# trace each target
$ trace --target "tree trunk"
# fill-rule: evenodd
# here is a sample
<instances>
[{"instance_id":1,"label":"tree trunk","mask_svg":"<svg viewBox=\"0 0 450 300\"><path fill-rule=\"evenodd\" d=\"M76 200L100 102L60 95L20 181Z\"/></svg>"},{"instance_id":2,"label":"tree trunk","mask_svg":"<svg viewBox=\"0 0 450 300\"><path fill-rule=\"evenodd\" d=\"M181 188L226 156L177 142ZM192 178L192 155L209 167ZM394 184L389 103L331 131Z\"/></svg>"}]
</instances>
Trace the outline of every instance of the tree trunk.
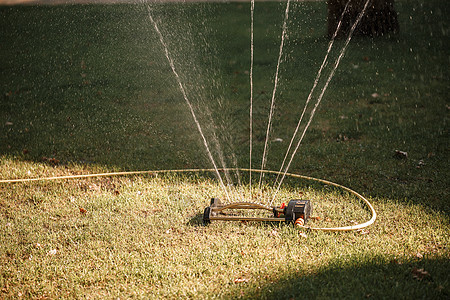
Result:
<instances>
[{"instance_id":1,"label":"tree trunk","mask_svg":"<svg viewBox=\"0 0 450 300\"><path fill-rule=\"evenodd\" d=\"M355 30L354 35L373 36L381 36L390 33L397 33L399 30L399 25L396 11L394 9L394 0L368 0L370 1L366 11L359 24ZM332 37L335 32L345 6L348 1L350 1L345 14L344 15L340 29L337 33L337 37L341 37L346 36L355 22L366 1L367 0L328 0L328 36Z\"/></svg>"}]
</instances>

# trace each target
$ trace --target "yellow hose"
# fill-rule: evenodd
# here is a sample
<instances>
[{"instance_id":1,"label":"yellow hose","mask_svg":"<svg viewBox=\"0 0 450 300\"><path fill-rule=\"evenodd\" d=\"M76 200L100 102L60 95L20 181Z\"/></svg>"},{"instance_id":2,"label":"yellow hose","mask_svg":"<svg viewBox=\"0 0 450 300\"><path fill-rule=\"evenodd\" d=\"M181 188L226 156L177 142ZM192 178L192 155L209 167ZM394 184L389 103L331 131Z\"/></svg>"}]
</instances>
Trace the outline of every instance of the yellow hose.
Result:
<instances>
[{"instance_id":1,"label":"yellow hose","mask_svg":"<svg viewBox=\"0 0 450 300\"><path fill-rule=\"evenodd\" d=\"M170 173L206 172L215 172L215 169L177 169L173 170L158 170L136 171L131 171L117 172L93 174L73 175L50 177L16 179L0 180L0 183L20 183L36 181L48 181L52 180L75 179L98 177L123 176L128 175L153 174ZM284 175L291 177L304 179L319 182L328 185L334 186L344 190L354 195L365 203L371 212L371 219L364 223L350 226L324 228L304 226L305 225L298 225L295 227L311 230L316 230L332 232L349 231L360 230L373 224L376 219L376 211L367 199L355 191L347 187L327 180L291 173L287 173ZM268 170L261 170L242 168L224 168L217 171L232 171L236 170L246 172L256 172L268 174L273 174L277 175L282 173L281 172ZM266 205L260 204L262 206Z\"/></svg>"}]
</instances>

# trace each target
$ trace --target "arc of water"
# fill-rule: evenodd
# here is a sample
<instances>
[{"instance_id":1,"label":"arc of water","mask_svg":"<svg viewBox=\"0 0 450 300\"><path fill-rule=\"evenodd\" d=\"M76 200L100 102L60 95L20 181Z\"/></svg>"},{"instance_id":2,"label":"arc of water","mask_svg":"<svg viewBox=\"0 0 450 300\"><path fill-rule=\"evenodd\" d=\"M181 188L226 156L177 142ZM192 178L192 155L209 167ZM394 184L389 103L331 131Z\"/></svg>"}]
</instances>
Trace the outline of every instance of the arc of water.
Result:
<instances>
[{"instance_id":1,"label":"arc of water","mask_svg":"<svg viewBox=\"0 0 450 300\"><path fill-rule=\"evenodd\" d=\"M227 168L227 165L225 161L225 157L223 152L220 146L219 140L216 134L216 133L215 129L212 133L212 138L213 144L219 160L222 165L222 168ZM232 200L236 201L235 200L239 198L239 197L235 189L233 191L233 186L232 182L233 182L230 176L229 170L227 170L223 169L224 175L229 191L232 196ZM205 110L210 120L210 121L213 125L213 127L215 127L214 122L212 118L210 110L206 107Z\"/></svg>"},{"instance_id":2,"label":"arc of water","mask_svg":"<svg viewBox=\"0 0 450 300\"><path fill-rule=\"evenodd\" d=\"M218 156L219 162L221 163L227 185L230 191L233 196L233 200L239 199L239 195L236 187L230 173L233 169L238 182L238 186L241 186L241 178L233 145L233 143L229 134L229 130L226 130L223 125L223 121L219 122L219 126L216 125L212 114L207 105L203 109L206 114L208 118L208 121L212 130L212 139L215 150ZM226 136L224 142L228 143L229 151L231 154L231 163L235 166L232 168L228 168L226 162L224 152L222 149L221 144L217 135L216 129L220 129L222 132L222 136ZM204 35L199 36L205 45L208 45L209 41L205 37ZM224 106L222 98L218 98L217 101L220 107ZM216 90L219 86L215 86Z\"/></svg>"},{"instance_id":3,"label":"arc of water","mask_svg":"<svg viewBox=\"0 0 450 300\"><path fill-rule=\"evenodd\" d=\"M312 88L307 98L305 105L293 134L286 152L282 163L274 183L274 188L278 181L280 175L283 169L287 158L289 154L294 141L296 137L304 116L310 101L312 99L312 95L316 88L320 79L323 70L327 63L328 57L330 53L334 43L334 41L341 26L343 18L347 10L350 0L346 4L340 17L336 30L333 35L328 45L327 53L326 54L317 74Z\"/></svg>"},{"instance_id":4,"label":"arc of water","mask_svg":"<svg viewBox=\"0 0 450 300\"><path fill-rule=\"evenodd\" d=\"M346 49L357 26L365 13L369 3L372 0L366 0L365 4L363 8L359 14L355 22L352 26L350 30L344 45L340 52L338 57L335 62L334 66L330 73L324 86L312 111L311 112L310 117L294 150L286 167L284 171L281 179L273 196L271 202L270 200L269 206L271 206L276 196L287 173L294 157L296 153L313 118L317 108L320 103L327 88L331 80L334 75L337 68L346 51Z\"/></svg>"},{"instance_id":5,"label":"arc of water","mask_svg":"<svg viewBox=\"0 0 450 300\"><path fill-rule=\"evenodd\" d=\"M167 46L164 40L164 38L155 20L153 19L151 7L148 4L146 5L147 9L149 18L155 29L157 33L161 43L164 49L165 55L174 74L179 87L182 94L188 106L194 121L201 136L202 140L207 152L208 156L212 163L216 174L219 180L220 184L226 195L228 201L231 201L228 193L211 152L204 134L200 124L197 118L192 105L187 95L184 87L174 65L174 63Z\"/></svg>"},{"instance_id":6,"label":"arc of water","mask_svg":"<svg viewBox=\"0 0 450 300\"><path fill-rule=\"evenodd\" d=\"M234 175L236 180L237 180L237 187L234 183L233 184L234 180L232 180L232 185L234 188L235 193L237 197L237 199L239 199L243 193L242 192L242 183L240 171L238 167L238 163L237 159L233 145L231 145L230 150L231 153L230 162L234 167L234 171L235 171ZM240 190L241 192L237 191Z\"/></svg>"},{"instance_id":7,"label":"arc of water","mask_svg":"<svg viewBox=\"0 0 450 300\"><path fill-rule=\"evenodd\" d=\"M281 40L277 65L275 76L274 85L271 102L266 133L266 137L264 147L261 166L261 171L259 181L259 188L261 187L263 172L266 164L267 156L267 147L270 129L271 129L272 120L274 108L274 104L277 87L278 83L279 69L283 52L284 41L286 33L287 27L287 21L289 16L289 12L290 0L287 0L286 8L285 13L282 29Z\"/></svg>"},{"instance_id":8,"label":"arc of water","mask_svg":"<svg viewBox=\"0 0 450 300\"><path fill-rule=\"evenodd\" d=\"M251 18L251 26L250 49L250 72L249 76L250 82L250 98L249 121L249 140L250 138L249 145L249 178L250 198L251 201L252 197L252 152L253 130L253 74L254 52L254 12L255 0L251 0L251 6L250 10Z\"/></svg>"}]
</instances>

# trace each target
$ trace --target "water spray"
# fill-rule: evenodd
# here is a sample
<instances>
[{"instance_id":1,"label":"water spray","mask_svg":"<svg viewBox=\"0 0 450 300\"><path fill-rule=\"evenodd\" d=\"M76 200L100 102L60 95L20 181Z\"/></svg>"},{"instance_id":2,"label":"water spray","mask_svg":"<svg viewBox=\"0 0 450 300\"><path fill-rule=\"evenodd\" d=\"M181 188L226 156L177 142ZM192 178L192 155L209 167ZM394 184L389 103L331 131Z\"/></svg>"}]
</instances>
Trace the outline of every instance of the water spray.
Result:
<instances>
[{"instance_id":1,"label":"water spray","mask_svg":"<svg viewBox=\"0 0 450 300\"><path fill-rule=\"evenodd\" d=\"M328 86L346 50L355 29L365 12L370 0L366 0L365 4L357 19L351 28L345 43L313 108L309 119L295 148L286 166L284 166L306 110L320 77L333 44L336 32L329 44L328 50L307 100L303 111L288 148L279 172L264 169L267 158L267 144L271 126L279 70L283 49L284 40L286 32L290 0L287 1L279 54L270 109L263 155L261 169L257 170L252 169L252 130L253 86L253 22L254 0L251 1L251 60L250 83L251 87L250 106L250 169L236 168L218 168L210 150L210 148L181 80L177 72L172 58L162 35L152 15L152 8L147 4L149 18L157 33L164 50L165 55L177 81L180 90L188 106L203 142L214 169L195 169L173 170L140 171L77 175L41 178L33 178L0 180L0 183L11 183L69 179L93 177L145 174L197 172L215 172L228 201L230 201L230 196L219 172L224 171L227 179L227 171L245 171L249 172L250 195L252 195L252 172L260 172L259 184L260 188L263 175L268 173L277 175L275 182L277 186L275 193L268 205L254 202L236 202L229 204L223 204L219 198L212 198L209 206L204 209L203 218L203 223L208 225L212 221L250 221L281 222L293 224L297 227L311 230L334 231L345 231L360 230L374 223L376 218L376 213L370 202L360 194L344 186L326 180L295 174L287 173L294 157ZM316 228L308 226L307 223L311 216L313 208L311 200L301 199L291 199L286 206L284 202L278 207L272 205L283 181L286 176L315 181L342 189L352 194L364 202L369 209L372 216L370 220L361 224L341 227L327 228ZM270 215L262 216L255 214L245 214L244 211L267 211ZM345 6L336 31L338 31L349 2Z\"/></svg>"}]
</instances>

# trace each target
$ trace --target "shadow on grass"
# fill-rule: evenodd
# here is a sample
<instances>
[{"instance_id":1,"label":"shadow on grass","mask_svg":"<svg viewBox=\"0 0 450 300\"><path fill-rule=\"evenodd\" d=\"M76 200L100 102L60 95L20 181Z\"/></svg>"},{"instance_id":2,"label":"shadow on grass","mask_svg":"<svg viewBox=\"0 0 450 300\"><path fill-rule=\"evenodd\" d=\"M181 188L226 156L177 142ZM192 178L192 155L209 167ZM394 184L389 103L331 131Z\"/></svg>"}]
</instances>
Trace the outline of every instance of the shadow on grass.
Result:
<instances>
[{"instance_id":1,"label":"shadow on grass","mask_svg":"<svg viewBox=\"0 0 450 300\"><path fill-rule=\"evenodd\" d=\"M201 226L205 226L207 225L203 223L203 212L201 213L199 213L192 217L187 223L187 225L197 227Z\"/></svg>"},{"instance_id":2,"label":"shadow on grass","mask_svg":"<svg viewBox=\"0 0 450 300\"><path fill-rule=\"evenodd\" d=\"M310 271L308 275L302 274L303 265L300 260L297 267L292 267L292 263L286 263L292 268L285 270L281 278L258 283L254 283L250 278L249 283L236 283L225 298L270 299L412 299L416 298L431 299L448 299L450 292L447 287L449 278L446 270L450 269L450 261L441 258L416 260L401 262L393 258L389 261L383 258L371 257L365 257L363 262L354 261L349 257L339 262L334 262L325 267Z\"/></svg>"}]
</instances>

